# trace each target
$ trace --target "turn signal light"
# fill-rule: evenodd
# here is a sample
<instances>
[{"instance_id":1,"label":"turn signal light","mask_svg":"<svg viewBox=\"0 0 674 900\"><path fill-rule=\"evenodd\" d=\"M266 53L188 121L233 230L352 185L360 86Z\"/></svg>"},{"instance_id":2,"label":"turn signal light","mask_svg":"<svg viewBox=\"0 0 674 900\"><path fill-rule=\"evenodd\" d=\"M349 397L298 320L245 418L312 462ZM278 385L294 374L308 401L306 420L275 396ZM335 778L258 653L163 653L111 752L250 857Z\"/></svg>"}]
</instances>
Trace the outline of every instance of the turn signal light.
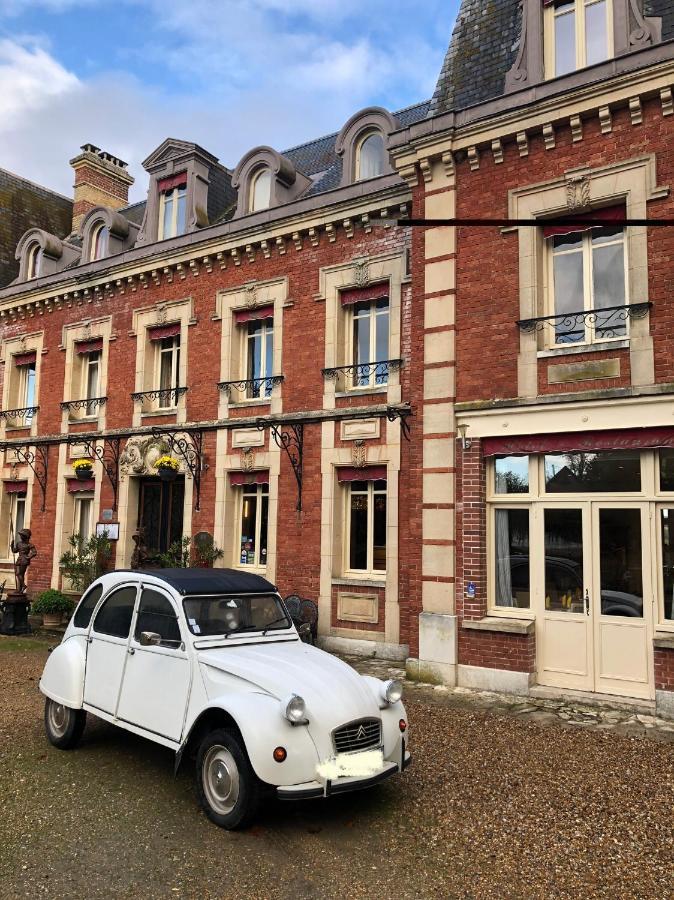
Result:
<instances>
[{"instance_id":1,"label":"turn signal light","mask_svg":"<svg viewBox=\"0 0 674 900\"><path fill-rule=\"evenodd\" d=\"M407 728L407 724L405 720L400 718L399 723L399 728L402 733L404 733L405 732Z\"/></svg>"},{"instance_id":2,"label":"turn signal light","mask_svg":"<svg viewBox=\"0 0 674 900\"><path fill-rule=\"evenodd\" d=\"M273 756L274 760L278 763L284 762L287 757L287 752L284 747L278 746L280 747L275 748L273 752Z\"/></svg>"}]
</instances>

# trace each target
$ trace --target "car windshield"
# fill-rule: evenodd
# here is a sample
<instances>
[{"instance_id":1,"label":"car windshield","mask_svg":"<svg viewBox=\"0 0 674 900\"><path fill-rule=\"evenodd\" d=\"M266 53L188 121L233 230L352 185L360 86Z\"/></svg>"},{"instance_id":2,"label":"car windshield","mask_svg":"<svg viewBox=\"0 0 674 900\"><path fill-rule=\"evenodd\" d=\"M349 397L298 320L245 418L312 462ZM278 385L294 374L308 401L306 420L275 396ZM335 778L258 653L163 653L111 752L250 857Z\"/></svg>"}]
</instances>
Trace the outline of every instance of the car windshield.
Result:
<instances>
[{"instance_id":1,"label":"car windshield","mask_svg":"<svg viewBox=\"0 0 674 900\"><path fill-rule=\"evenodd\" d=\"M251 595L221 595L189 596L184 598L183 602L186 619L192 633L199 636L229 635L241 632L267 630L274 631L291 628L291 623L279 597L273 594Z\"/></svg>"}]
</instances>

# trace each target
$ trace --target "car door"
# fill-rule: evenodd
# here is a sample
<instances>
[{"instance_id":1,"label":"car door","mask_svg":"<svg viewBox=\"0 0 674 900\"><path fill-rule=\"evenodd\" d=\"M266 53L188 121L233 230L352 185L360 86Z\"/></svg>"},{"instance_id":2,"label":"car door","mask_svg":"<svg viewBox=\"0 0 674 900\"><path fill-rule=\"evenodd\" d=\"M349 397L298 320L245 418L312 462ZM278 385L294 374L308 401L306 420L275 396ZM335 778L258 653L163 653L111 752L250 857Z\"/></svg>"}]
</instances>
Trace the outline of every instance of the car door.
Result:
<instances>
[{"instance_id":1,"label":"car door","mask_svg":"<svg viewBox=\"0 0 674 900\"><path fill-rule=\"evenodd\" d=\"M128 641L139 584L131 582L118 586L106 597L96 613L88 638L85 676L84 699L85 704L111 715L115 715L127 654Z\"/></svg>"},{"instance_id":2,"label":"car door","mask_svg":"<svg viewBox=\"0 0 674 900\"><path fill-rule=\"evenodd\" d=\"M157 587L146 585L142 587L134 630L129 643L127 659L117 713L119 719L176 742L180 741L190 687L191 666L186 650L176 609L168 593ZM160 635L161 643L157 645L142 646L139 638L144 631Z\"/></svg>"}]
</instances>

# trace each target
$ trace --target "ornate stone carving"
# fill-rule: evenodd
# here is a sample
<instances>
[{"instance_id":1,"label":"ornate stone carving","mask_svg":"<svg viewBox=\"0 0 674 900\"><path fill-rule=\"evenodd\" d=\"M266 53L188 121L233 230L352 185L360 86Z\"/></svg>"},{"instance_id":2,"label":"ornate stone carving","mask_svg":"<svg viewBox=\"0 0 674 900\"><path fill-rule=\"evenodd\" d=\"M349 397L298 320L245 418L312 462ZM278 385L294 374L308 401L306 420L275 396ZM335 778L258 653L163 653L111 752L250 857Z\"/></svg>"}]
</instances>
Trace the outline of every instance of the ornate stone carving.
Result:
<instances>
[{"instance_id":1,"label":"ornate stone carving","mask_svg":"<svg viewBox=\"0 0 674 900\"><path fill-rule=\"evenodd\" d=\"M567 207L571 210L581 209L587 206L590 201L590 178L586 175L574 176L567 179L566 189L567 193Z\"/></svg>"},{"instance_id":2,"label":"ornate stone carving","mask_svg":"<svg viewBox=\"0 0 674 900\"><path fill-rule=\"evenodd\" d=\"M257 290L257 286L255 282L250 282L244 286L245 296L245 304L248 309L254 309L258 306Z\"/></svg>"},{"instance_id":3,"label":"ornate stone carving","mask_svg":"<svg viewBox=\"0 0 674 900\"><path fill-rule=\"evenodd\" d=\"M82 327L82 340L88 340L91 338L92 330L90 321L86 321Z\"/></svg>"},{"instance_id":4,"label":"ornate stone carving","mask_svg":"<svg viewBox=\"0 0 674 900\"><path fill-rule=\"evenodd\" d=\"M253 470L255 466L255 451L250 447L241 448L240 455L240 459L241 469L245 472L249 472Z\"/></svg>"},{"instance_id":5,"label":"ornate stone carving","mask_svg":"<svg viewBox=\"0 0 674 900\"><path fill-rule=\"evenodd\" d=\"M630 48L639 48L652 45L655 37L653 29L649 22L644 16L640 7L640 3L635 0L629 0L630 12L634 22L636 23L634 28L630 30L629 40Z\"/></svg>"},{"instance_id":6,"label":"ornate stone carving","mask_svg":"<svg viewBox=\"0 0 674 900\"><path fill-rule=\"evenodd\" d=\"M169 451L166 442L153 437L133 437L128 440L125 448L120 456L120 480L124 480L127 475L156 475L154 464L159 457Z\"/></svg>"},{"instance_id":7,"label":"ornate stone carving","mask_svg":"<svg viewBox=\"0 0 674 900\"><path fill-rule=\"evenodd\" d=\"M359 287L367 287L370 281L369 268L369 257L361 257L354 260L354 282Z\"/></svg>"},{"instance_id":8,"label":"ornate stone carving","mask_svg":"<svg viewBox=\"0 0 674 900\"><path fill-rule=\"evenodd\" d=\"M156 311L156 324L160 325L165 323L167 319L167 313L165 304L158 304Z\"/></svg>"},{"instance_id":9,"label":"ornate stone carving","mask_svg":"<svg viewBox=\"0 0 674 900\"><path fill-rule=\"evenodd\" d=\"M367 459L367 454L364 440L355 440L352 445L352 463L355 468L361 468L365 467Z\"/></svg>"}]
</instances>

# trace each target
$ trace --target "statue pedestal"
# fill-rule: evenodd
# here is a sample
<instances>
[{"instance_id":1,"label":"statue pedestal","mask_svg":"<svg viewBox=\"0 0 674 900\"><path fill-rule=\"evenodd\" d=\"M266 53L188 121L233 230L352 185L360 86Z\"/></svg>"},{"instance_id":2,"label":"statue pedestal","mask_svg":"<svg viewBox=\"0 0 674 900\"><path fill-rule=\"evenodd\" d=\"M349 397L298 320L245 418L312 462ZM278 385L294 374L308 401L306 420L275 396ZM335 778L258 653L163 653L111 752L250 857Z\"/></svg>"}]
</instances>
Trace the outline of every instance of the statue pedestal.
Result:
<instances>
[{"instance_id":1,"label":"statue pedestal","mask_svg":"<svg viewBox=\"0 0 674 900\"><path fill-rule=\"evenodd\" d=\"M0 623L0 634L9 635L18 635L31 634L32 630L28 622L28 612L29 602L25 594L14 591L7 594L3 604L2 617Z\"/></svg>"}]
</instances>

